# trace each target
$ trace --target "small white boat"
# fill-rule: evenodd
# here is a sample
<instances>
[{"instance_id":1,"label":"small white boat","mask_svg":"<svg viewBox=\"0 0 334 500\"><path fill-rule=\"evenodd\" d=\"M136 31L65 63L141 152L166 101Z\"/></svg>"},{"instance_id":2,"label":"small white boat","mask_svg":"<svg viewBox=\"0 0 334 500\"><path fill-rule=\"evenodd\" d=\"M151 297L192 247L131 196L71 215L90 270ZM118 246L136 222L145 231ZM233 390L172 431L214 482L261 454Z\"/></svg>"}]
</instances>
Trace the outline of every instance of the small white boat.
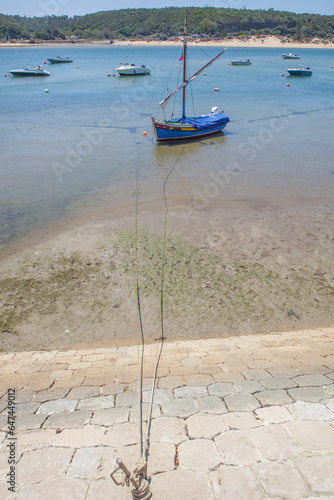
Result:
<instances>
[{"instance_id":1,"label":"small white boat","mask_svg":"<svg viewBox=\"0 0 334 500\"><path fill-rule=\"evenodd\" d=\"M37 68L27 67L24 69L10 70L9 72L14 76L50 76L50 72L49 72L45 70L40 66L35 67Z\"/></svg>"},{"instance_id":2,"label":"small white boat","mask_svg":"<svg viewBox=\"0 0 334 500\"><path fill-rule=\"evenodd\" d=\"M296 54L292 53L288 53L290 54L282 54L283 59L300 59L300 56Z\"/></svg>"},{"instance_id":3,"label":"small white boat","mask_svg":"<svg viewBox=\"0 0 334 500\"><path fill-rule=\"evenodd\" d=\"M137 66L134 64L127 63L122 65L115 69L121 76L126 76L143 75L150 74L151 70L144 65L140 66Z\"/></svg>"},{"instance_id":4,"label":"small white boat","mask_svg":"<svg viewBox=\"0 0 334 500\"><path fill-rule=\"evenodd\" d=\"M311 76L312 74L312 72L310 68L308 67L305 68L301 66L300 66L296 68L291 68L287 69L288 73L293 76Z\"/></svg>"},{"instance_id":5,"label":"small white boat","mask_svg":"<svg viewBox=\"0 0 334 500\"><path fill-rule=\"evenodd\" d=\"M63 57L57 56L58 57L54 58L51 57L47 59L51 64L64 63L72 63L73 61L73 60L67 57Z\"/></svg>"},{"instance_id":6,"label":"small white boat","mask_svg":"<svg viewBox=\"0 0 334 500\"><path fill-rule=\"evenodd\" d=\"M251 65L251 63L249 59L245 60L232 60L231 63L232 65L243 66L247 66Z\"/></svg>"}]
</instances>

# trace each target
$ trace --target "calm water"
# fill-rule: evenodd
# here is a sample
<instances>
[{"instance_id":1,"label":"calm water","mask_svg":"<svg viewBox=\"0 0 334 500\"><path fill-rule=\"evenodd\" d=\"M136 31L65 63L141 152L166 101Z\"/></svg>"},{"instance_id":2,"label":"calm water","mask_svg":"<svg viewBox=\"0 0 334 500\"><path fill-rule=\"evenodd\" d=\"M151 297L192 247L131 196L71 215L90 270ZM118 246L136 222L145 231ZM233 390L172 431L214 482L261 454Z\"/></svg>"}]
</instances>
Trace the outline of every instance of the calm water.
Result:
<instances>
[{"instance_id":1,"label":"calm water","mask_svg":"<svg viewBox=\"0 0 334 500\"><path fill-rule=\"evenodd\" d=\"M222 57L193 83L188 91L187 114L193 116L192 101L197 114L207 113L214 105L224 110L231 120L222 135L187 144L156 145L152 132L150 115L160 116L158 102L163 98L167 83L170 92L177 84L180 48L175 46L169 47L98 46L92 47L43 48L41 47L0 49L1 162L0 171L0 242L2 250L12 242L26 236L35 230L57 225L59 221L94 215L93 211L102 209L91 200L100 200L104 208L115 209L134 201L138 171L141 201L161 197L163 182L172 165L176 165L168 187L168 195L189 197L201 191L206 180L227 171L236 174L229 177L225 197L236 197L240 191L256 198L258 191L303 195L311 192L321 197L333 198L334 179L333 150L334 108L334 68L334 49L300 49L301 61L284 61L279 56L288 49L244 49L229 48ZM9 70L42 64L49 56L72 56L74 64L43 66L51 72L51 77L30 79L5 77ZM113 77L113 69L121 62L144 63L153 70L150 76L127 78ZM218 52L218 48L189 47L190 72L194 72ZM286 68L299 64L312 67L313 76L309 78L287 77ZM251 67L233 67L227 63L236 58L248 58L253 62ZM179 115L181 105L179 94L175 104L175 116ZM173 107L173 102L167 109L168 118Z\"/></svg>"}]
</instances>

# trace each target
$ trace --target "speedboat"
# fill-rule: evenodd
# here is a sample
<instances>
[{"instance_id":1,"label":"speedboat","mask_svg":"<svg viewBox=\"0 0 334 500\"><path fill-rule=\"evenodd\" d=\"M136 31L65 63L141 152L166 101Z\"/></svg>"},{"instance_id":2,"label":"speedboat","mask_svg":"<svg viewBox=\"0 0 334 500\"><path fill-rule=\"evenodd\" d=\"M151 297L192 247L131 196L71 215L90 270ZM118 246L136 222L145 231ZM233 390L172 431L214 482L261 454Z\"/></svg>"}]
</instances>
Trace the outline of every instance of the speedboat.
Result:
<instances>
[{"instance_id":1,"label":"speedboat","mask_svg":"<svg viewBox=\"0 0 334 500\"><path fill-rule=\"evenodd\" d=\"M67 58L69 57L64 57L56 56L58 57L54 58L51 57L47 59L51 64L62 63L72 63L73 61L74 60Z\"/></svg>"},{"instance_id":2,"label":"speedboat","mask_svg":"<svg viewBox=\"0 0 334 500\"><path fill-rule=\"evenodd\" d=\"M296 54L290 53L288 54L282 54L283 59L300 59L300 56Z\"/></svg>"},{"instance_id":3,"label":"speedboat","mask_svg":"<svg viewBox=\"0 0 334 500\"><path fill-rule=\"evenodd\" d=\"M293 76L311 76L312 74L312 72L310 68L308 67L305 68L301 66L298 66L300 67L287 69L288 73Z\"/></svg>"},{"instance_id":4,"label":"speedboat","mask_svg":"<svg viewBox=\"0 0 334 500\"><path fill-rule=\"evenodd\" d=\"M143 75L150 74L151 70L144 65L140 66L137 66L134 64L127 63L122 65L115 69L121 76L126 76Z\"/></svg>"},{"instance_id":5,"label":"speedboat","mask_svg":"<svg viewBox=\"0 0 334 500\"><path fill-rule=\"evenodd\" d=\"M248 59L244 61L242 60L232 60L231 63L232 65L245 66L251 65L251 63L249 59Z\"/></svg>"},{"instance_id":6,"label":"speedboat","mask_svg":"<svg viewBox=\"0 0 334 500\"><path fill-rule=\"evenodd\" d=\"M40 66L35 67L37 68L27 67L24 69L10 70L9 72L14 76L50 76L50 72L49 72L45 70Z\"/></svg>"}]
</instances>

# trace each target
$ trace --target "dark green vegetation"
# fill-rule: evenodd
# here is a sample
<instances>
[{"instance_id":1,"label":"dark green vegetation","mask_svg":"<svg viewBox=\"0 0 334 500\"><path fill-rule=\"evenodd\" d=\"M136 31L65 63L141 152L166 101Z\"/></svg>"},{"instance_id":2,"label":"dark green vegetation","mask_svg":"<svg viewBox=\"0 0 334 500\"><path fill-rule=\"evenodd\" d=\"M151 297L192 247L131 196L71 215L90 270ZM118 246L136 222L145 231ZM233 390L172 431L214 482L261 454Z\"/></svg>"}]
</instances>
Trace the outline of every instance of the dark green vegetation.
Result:
<instances>
[{"instance_id":1,"label":"dark green vegetation","mask_svg":"<svg viewBox=\"0 0 334 500\"><path fill-rule=\"evenodd\" d=\"M82 342L126 340L130 343L136 339L136 241L134 232L123 230L115 232L113 239L100 241L94 251L73 253L66 256L45 247L41 252L25 252L15 263L3 261L0 267L0 349L42 349L54 347L63 348ZM214 255L179 238L166 238L163 302L167 339L225 336L223 335L271 331L325 325L333 310L334 300L334 287L321 275L294 269L284 276L251 262L231 260ZM138 232L138 278L145 331L150 342L160 335L160 305L163 250L163 238L141 227Z\"/></svg>"},{"instance_id":2,"label":"dark green vegetation","mask_svg":"<svg viewBox=\"0 0 334 500\"><path fill-rule=\"evenodd\" d=\"M48 40L63 39L72 36L87 39L137 38L154 37L161 39L182 35L185 12L189 10L188 29L190 35L212 37L271 35L291 37L297 40L316 37L324 39L330 39L334 37L334 16L326 16L311 14L297 14L285 11L236 9L207 7L203 8L192 7L187 9L183 8L169 7L160 9L129 9L101 12L70 18L66 16L48 16L31 18L16 16L7 16L0 14L0 38L16 38Z\"/></svg>"}]
</instances>

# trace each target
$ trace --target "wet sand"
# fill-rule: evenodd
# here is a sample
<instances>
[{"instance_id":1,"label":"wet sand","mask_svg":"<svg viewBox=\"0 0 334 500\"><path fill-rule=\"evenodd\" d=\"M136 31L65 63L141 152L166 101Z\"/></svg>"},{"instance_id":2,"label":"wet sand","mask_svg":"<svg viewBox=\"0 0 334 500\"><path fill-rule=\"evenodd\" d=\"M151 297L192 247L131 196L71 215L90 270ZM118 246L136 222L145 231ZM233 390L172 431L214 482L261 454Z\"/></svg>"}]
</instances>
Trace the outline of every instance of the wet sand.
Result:
<instances>
[{"instance_id":1,"label":"wet sand","mask_svg":"<svg viewBox=\"0 0 334 500\"><path fill-rule=\"evenodd\" d=\"M330 326L334 324L334 202L332 197L322 197L306 193L299 197L295 194L279 196L273 192L268 191L250 196L239 191L238 196L217 196L212 199L195 196L186 199L168 198L167 229L163 287L164 333L166 340L208 338ZM28 246L5 257L0 262L1 284L0 348L4 351L63 349L75 347L132 345L137 342L136 276L138 271L141 309L146 342L151 343L161 336L160 299L164 227L166 212L163 198L157 198L138 204L138 237L136 245L136 206L130 204L115 211L102 206L95 216L68 224L27 242Z\"/></svg>"}]
</instances>

